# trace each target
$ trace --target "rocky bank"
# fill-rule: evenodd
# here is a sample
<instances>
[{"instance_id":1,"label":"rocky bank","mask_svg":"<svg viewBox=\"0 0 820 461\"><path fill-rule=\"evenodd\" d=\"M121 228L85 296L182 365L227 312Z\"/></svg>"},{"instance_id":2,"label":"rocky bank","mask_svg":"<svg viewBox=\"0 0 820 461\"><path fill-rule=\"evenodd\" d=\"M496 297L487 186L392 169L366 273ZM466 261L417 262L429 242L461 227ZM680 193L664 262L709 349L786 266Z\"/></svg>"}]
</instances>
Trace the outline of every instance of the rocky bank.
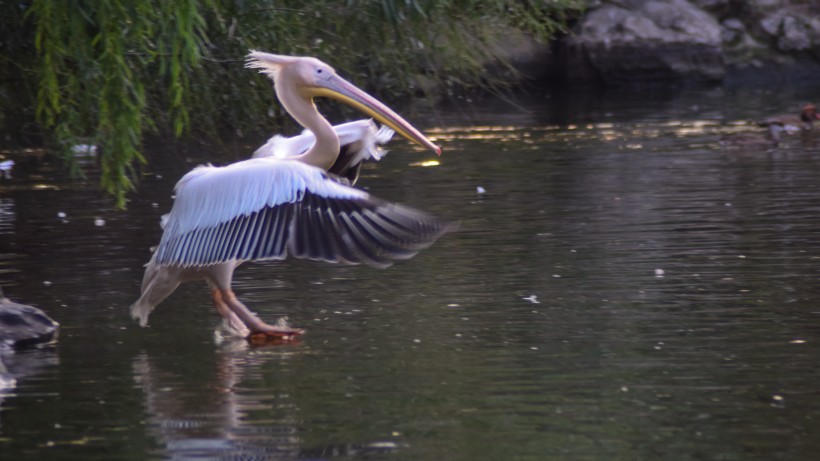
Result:
<instances>
[{"instance_id":1,"label":"rocky bank","mask_svg":"<svg viewBox=\"0 0 820 461\"><path fill-rule=\"evenodd\" d=\"M586 13L573 24L569 32L537 51L530 45L521 48L527 52L514 58L530 76L562 83L617 85L627 84L720 82L726 84L740 84L774 82L820 81L820 0L592 0Z\"/></svg>"}]
</instances>

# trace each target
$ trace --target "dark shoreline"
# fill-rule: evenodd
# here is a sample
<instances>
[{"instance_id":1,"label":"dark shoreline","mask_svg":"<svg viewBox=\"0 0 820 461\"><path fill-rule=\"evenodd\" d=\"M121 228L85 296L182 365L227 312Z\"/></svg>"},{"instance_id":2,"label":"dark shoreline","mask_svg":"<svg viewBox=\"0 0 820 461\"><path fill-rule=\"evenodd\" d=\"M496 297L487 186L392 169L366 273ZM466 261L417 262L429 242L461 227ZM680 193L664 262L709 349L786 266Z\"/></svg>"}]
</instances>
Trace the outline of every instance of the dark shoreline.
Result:
<instances>
[{"instance_id":1,"label":"dark shoreline","mask_svg":"<svg viewBox=\"0 0 820 461\"><path fill-rule=\"evenodd\" d=\"M544 45L511 33L509 43L499 47L506 59L510 60L521 73L522 78L535 86L554 87L600 86L605 87L665 85L744 87L813 84L820 79L820 3L808 4L793 0L603 0L592 2L585 14L573 22L568 32Z\"/></svg>"}]
</instances>

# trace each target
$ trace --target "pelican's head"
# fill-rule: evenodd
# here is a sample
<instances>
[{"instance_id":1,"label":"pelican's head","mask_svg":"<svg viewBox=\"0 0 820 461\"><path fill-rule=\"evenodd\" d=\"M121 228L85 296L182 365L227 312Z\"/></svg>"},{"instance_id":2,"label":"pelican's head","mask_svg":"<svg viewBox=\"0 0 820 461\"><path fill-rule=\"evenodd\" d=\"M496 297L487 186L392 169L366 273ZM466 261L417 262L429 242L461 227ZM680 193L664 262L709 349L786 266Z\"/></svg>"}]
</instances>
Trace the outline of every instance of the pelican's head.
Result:
<instances>
[{"instance_id":1,"label":"pelican's head","mask_svg":"<svg viewBox=\"0 0 820 461\"><path fill-rule=\"evenodd\" d=\"M307 100L317 97L329 97L347 104L365 113L391 128L409 140L434 151L440 155L440 148L409 123L384 104L339 76L332 67L317 59L310 57L297 57L272 54L252 50L247 57L246 67L258 69L272 79L281 101L284 97L296 95Z\"/></svg>"}]
</instances>

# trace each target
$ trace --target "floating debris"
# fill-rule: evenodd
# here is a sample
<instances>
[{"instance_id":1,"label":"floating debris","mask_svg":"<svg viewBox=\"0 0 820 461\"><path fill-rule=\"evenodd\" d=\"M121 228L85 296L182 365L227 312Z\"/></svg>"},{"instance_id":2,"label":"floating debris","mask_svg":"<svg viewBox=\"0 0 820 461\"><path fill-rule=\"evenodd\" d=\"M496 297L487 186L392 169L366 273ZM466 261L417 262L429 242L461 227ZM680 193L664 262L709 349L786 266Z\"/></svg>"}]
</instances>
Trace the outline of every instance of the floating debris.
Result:
<instances>
[{"instance_id":1,"label":"floating debris","mask_svg":"<svg viewBox=\"0 0 820 461\"><path fill-rule=\"evenodd\" d=\"M8 375L4 365L0 361L0 391L8 391L14 389L16 386L16 379L9 375Z\"/></svg>"},{"instance_id":2,"label":"floating debris","mask_svg":"<svg viewBox=\"0 0 820 461\"><path fill-rule=\"evenodd\" d=\"M96 219L95 217L94 224L95 226L100 227L105 226L106 222L104 219L97 217Z\"/></svg>"},{"instance_id":3,"label":"floating debris","mask_svg":"<svg viewBox=\"0 0 820 461\"><path fill-rule=\"evenodd\" d=\"M480 186L477 186L476 191L478 194L482 194L486 193L486 189Z\"/></svg>"},{"instance_id":4,"label":"floating debris","mask_svg":"<svg viewBox=\"0 0 820 461\"><path fill-rule=\"evenodd\" d=\"M2 172L3 177L7 179L11 179L11 172L15 164L13 160L8 160L0 162L0 172Z\"/></svg>"},{"instance_id":5,"label":"floating debris","mask_svg":"<svg viewBox=\"0 0 820 461\"><path fill-rule=\"evenodd\" d=\"M524 300L534 304L540 304L540 301L537 300L537 296L535 295L530 295L530 296L522 298Z\"/></svg>"},{"instance_id":6,"label":"floating debris","mask_svg":"<svg viewBox=\"0 0 820 461\"><path fill-rule=\"evenodd\" d=\"M98 149L96 145L84 144L78 144L71 147L71 152L77 157L87 157L96 156Z\"/></svg>"},{"instance_id":7,"label":"floating debris","mask_svg":"<svg viewBox=\"0 0 820 461\"><path fill-rule=\"evenodd\" d=\"M385 449L394 449L398 448L398 446L395 442L387 441L383 441L379 442L374 442L368 445L372 448Z\"/></svg>"},{"instance_id":8,"label":"floating debris","mask_svg":"<svg viewBox=\"0 0 820 461\"><path fill-rule=\"evenodd\" d=\"M64 212L61 211L57 213L57 217L61 219L65 219L67 216L68 215Z\"/></svg>"},{"instance_id":9,"label":"floating debris","mask_svg":"<svg viewBox=\"0 0 820 461\"><path fill-rule=\"evenodd\" d=\"M654 271L655 277L658 278L663 278L665 275L665 270L660 268L656 268Z\"/></svg>"}]
</instances>

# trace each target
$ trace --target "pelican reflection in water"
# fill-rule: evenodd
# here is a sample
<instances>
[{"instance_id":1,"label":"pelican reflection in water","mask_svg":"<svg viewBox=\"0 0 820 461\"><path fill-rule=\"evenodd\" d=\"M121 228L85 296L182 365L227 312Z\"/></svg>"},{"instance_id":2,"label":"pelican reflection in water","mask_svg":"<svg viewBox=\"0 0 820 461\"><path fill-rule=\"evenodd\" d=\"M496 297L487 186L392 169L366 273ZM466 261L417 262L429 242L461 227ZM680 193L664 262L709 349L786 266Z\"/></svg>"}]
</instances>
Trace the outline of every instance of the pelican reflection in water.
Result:
<instances>
[{"instance_id":1,"label":"pelican reflection in water","mask_svg":"<svg viewBox=\"0 0 820 461\"><path fill-rule=\"evenodd\" d=\"M421 211L381 200L353 187L361 161L373 156L366 152L371 146L343 150L339 134L318 111L313 101L313 97L329 97L353 106L406 138L439 154L441 150L408 122L382 103L337 75L332 67L314 58L285 56L253 51L248 56L247 67L258 69L272 79L277 97L284 108L309 133L280 154L262 152L260 157L221 167L201 166L186 174L175 186L176 195L171 212L163 218L163 235L146 268L139 298L131 307L131 315L145 326L150 312L183 282L205 278L211 288L214 305L232 331L243 336L291 337L303 333L302 329L265 323L237 299L231 287L233 272L244 261L282 260L288 256L329 262L387 267L396 261L410 258L456 226L452 223L443 221Z\"/></svg>"}]
</instances>

